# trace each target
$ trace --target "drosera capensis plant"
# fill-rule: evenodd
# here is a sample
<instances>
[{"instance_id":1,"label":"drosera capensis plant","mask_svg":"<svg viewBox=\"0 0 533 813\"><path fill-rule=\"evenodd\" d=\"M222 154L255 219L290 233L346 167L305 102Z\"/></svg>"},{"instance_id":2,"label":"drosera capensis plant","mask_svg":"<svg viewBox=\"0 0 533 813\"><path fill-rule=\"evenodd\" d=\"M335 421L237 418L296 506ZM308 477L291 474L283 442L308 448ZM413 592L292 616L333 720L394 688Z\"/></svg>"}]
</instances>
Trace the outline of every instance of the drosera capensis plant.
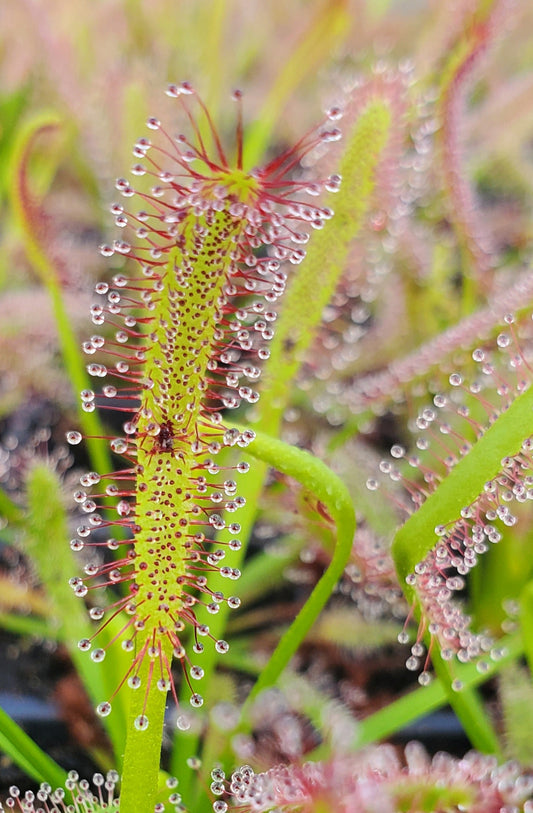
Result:
<instances>
[{"instance_id":1,"label":"drosera capensis plant","mask_svg":"<svg viewBox=\"0 0 533 813\"><path fill-rule=\"evenodd\" d=\"M124 620L119 635L123 648L132 653L130 669L122 679L132 690L123 779L123 804L140 804L142 783L147 809L153 804L166 696L169 690L178 704L171 666L173 658L181 662L192 705L200 708L204 699L192 686L205 673L187 650L185 638L189 627L193 629L192 653L199 655L207 639L223 655L229 645L196 618L196 605L203 605L211 616L218 613L221 602L237 608L240 599L210 588L210 574L215 571L231 582L239 577L239 569L222 563L227 551L238 550L240 525L231 517L243 503L233 476L247 472L248 462L221 465L215 460L222 448L247 447L255 432L226 425L222 412L259 399L250 385L258 379L276 316L273 306L285 287L284 262L299 264L305 257L306 225L321 229L333 211L302 199L306 191L314 198L322 185L331 191L339 187L338 175L312 185L292 179L288 174L311 149L340 137L339 130L326 119L322 126L303 138L297 146L260 169L247 173L242 168L242 123L238 118L235 165L230 164L202 101L194 99L206 118L216 157L211 159L187 101L195 93L188 83L168 88L167 94L179 101L191 123L194 138L170 136L158 120L150 119L147 126L161 136L161 144L140 138L135 147L134 175L154 177L156 184L149 193L137 193L124 178L116 186L127 200L137 195L145 208L133 213L116 203L112 208L118 226L135 225L136 244L120 240L100 250L104 256L127 254L140 268L137 276L115 275L111 284L97 283L96 292L107 299L91 309L94 324L118 327L112 340L96 334L84 344L84 352L99 359L88 364L88 373L97 378L114 377L100 392L85 389L81 394L87 412L102 400L126 413L123 436L110 438L110 450L127 461L116 473L83 474L81 486L98 486L97 493L79 489L74 496L86 517L70 547L76 550L104 547L122 552L107 563L87 564L85 578L72 578L74 593L85 598L95 578L97 586L126 585L124 595L106 608L92 606L89 614L103 625L123 612ZM104 660L106 648L93 644L98 632L78 643L96 662ZM117 519L108 519L99 513L104 496L117 496ZM103 700L96 709L103 718L112 712L111 700ZM83 435L71 430L66 439L77 446ZM216 550L210 546L212 531L218 532ZM336 581L335 577L324 595L323 604ZM114 536L101 541L101 530Z\"/></svg>"},{"instance_id":2,"label":"drosera capensis plant","mask_svg":"<svg viewBox=\"0 0 533 813\"><path fill-rule=\"evenodd\" d=\"M234 96L232 141L189 83L169 86L171 115L147 120L150 133L135 144L134 179L116 182L124 201L111 207L122 237L100 249L113 271L97 285L91 313L96 330L83 344L83 362L64 330L62 346L71 379L82 392L83 419L67 433L70 454L92 467L75 484L76 530L58 569L41 539L67 536L67 511L62 493L64 452L42 461L35 443L27 471L14 447L0 457L2 476L7 458L22 485L24 504L12 499L14 476L0 495L8 542L15 538L31 560L48 599L29 593L39 619L3 611L1 622L14 632L31 632L65 644L109 738L110 748L91 749L98 770L91 785L57 765L2 711L0 747L42 786L25 794L13 786L1 802L8 811L140 811L376 811L530 811L532 791L526 749L516 748L525 765L505 761L533 723L526 706L517 715L505 671L524 655L531 667L533 618L528 526L531 497L531 273L509 274L503 254L482 244L483 201L478 201L460 147L459 121L468 115L467 87L495 39L506 8L502 3L459 4L434 73L420 86L406 61L398 70L378 59L371 79L349 78L320 125L255 168L250 166L273 125L274 109L252 127L244 123L240 93ZM67 315L48 234L36 227L46 219L30 186L32 156L43 134L62 130L55 118L43 116L21 131L10 190L23 239L55 306L60 332ZM361 690L340 673L357 657L355 603L364 616L360 646L379 652L378 640L402 642L394 651L422 685L358 721ZM378 742L449 702L476 752L462 758L429 755L411 743L400 756ZM489 712L479 687L490 679L502 684L502 719ZM74 571L71 553L84 563L65 592L64 573ZM276 597L282 584L292 595L285 607ZM239 608L239 573L246 599ZM297 582L290 592L283 573ZM87 373L102 385L84 383Z\"/></svg>"}]
</instances>

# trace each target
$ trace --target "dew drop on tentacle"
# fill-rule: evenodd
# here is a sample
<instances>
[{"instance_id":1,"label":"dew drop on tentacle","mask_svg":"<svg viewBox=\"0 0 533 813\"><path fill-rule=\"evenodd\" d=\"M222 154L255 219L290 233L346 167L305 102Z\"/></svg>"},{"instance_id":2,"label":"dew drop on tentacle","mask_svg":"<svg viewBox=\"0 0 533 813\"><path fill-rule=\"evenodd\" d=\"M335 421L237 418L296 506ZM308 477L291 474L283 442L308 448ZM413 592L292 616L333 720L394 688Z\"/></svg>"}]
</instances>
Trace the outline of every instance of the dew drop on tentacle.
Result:
<instances>
[{"instance_id":1,"label":"dew drop on tentacle","mask_svg":"<svg viewBox=\"0 0 533 813\"><path fill-rule=\"evenodd\" d=\"M135 728L139 731L143 731L147 729L149 725L149 721L147 715L140 715L135 718L134 723Z\"/></svg>"}]
</instances>

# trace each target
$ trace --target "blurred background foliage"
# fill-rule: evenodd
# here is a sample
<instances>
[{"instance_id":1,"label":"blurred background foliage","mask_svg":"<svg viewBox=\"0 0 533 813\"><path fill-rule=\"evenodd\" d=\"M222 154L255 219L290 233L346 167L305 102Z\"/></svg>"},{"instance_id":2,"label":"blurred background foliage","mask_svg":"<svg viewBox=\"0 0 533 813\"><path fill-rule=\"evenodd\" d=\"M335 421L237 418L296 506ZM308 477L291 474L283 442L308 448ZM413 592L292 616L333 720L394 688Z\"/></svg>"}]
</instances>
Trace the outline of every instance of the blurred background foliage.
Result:
<instances>
[{"instance_id":1,"label":"blurred background foliage","mask_svg":"<svg viewBox=\"0 0 533 813\"><path fill-rule=\"evenodd\" d=\"M61 367L51 307L23 227L8 201L18 173L26 172L33 220L30 226L55 269L74 329L85 323L92 281L104 268L95 247L109 235L111 224L106 207L113 200L114 177L128 173L132 143L143 133L147 115L159 115L164 108L166 82L190 79L203 97L223 135L230 141L235 127L235 110L229 95L236 86L243 90L247 157L254 164L268 148L274 150L292 141L320 117L320 110L340 99L343 90L387 65L412 65L419 89L438 88L452 48L486 15L487 2L393 2L389 0L270 0L266 3L246 0L101 0L89 4L78 0L2 0L0 16L0 417L9 416L35 393L55 405L72 405L76 397ZM528 2L505 2L496 21L495 44L475 84L475 114L465 119L463 131L470 173L479 179L493 238L508 253L525 253L531 241L530 209L533 174L531 138L533 10ZM42 114L55 117L56 125L36 132L24 169L21 165L20 133ZM382 364L390 353L385 343L379 360ZM417 318L412 330L427 334ZM418 114L415 107L407 113L412 119Z\"/></svg>"}]
</instances>

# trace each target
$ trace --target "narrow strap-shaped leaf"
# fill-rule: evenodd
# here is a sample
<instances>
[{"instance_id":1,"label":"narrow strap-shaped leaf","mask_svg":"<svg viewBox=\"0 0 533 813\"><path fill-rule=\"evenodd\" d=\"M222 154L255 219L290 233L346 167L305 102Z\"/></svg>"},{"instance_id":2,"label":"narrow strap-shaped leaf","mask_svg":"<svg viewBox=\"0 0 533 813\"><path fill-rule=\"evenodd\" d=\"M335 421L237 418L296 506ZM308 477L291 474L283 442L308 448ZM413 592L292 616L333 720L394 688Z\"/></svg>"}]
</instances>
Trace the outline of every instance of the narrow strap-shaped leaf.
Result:
<instances>
[{"instance_id":1,"label":"narrow strap-shaped leaf","mask_svg":"<svg viewBox=\"0 0 533 813\"><path fill-rule=\"evenodd\" d=\"M154 662L144 658L139 673L142 689L130 692L130 701L123 768L121 802L121 811L150 811L154 809L158 788L160 753L164 716L167 699L167 692L158 690L155 685L157 678L154 668ZM163 642L165 658L170 659L172 655L172 648L168 639ZM151 685L151 690L145 694L144 686Z\"/></svg>"},{"instance_id":2,"label":"narrow strap-shaped leaf","mask_svg":"<svg viewBox=\"0 0 533 813\"><path fill-rule=\"evenodd\" d=\"M271 435L277 435L280 421L289 397L290 387L321 324L324 309L330 300L345 269L350 246L361 229L374 186L375 174L384 146L387 142L391 121L391 112L387 102L375 97L369 101L346 138L347 145L339 166L339 173L342 178L340 189L324 202L335 211L335 216L313 235L304 261L292 279L284 299L283 308L276 325L276 331L270 347L270 357L264 368L264 382L258 412L261 429Z\"/></svg>"},{"instance_id":3,"label":"narrow strap-shaped leaf","mask_svg":"<svg viewBox=\"0 0 533 813\"><path fill-rule=\"evenodd\" d=\"M333 49L343 38L349 28L349 14L344 0L326 0L317 7L313 17L311 9L307 9L306 14L308 21L302 35L293 48L280 63L280 72L273 83L266 99L256 120L247 133L245 148L245 166L252 167L261 159L272 136L273 129L291 95L306 76L310 75L331 53Z\"/></svg>"},{"instance_id":4,"label":"narrow strap-shaped leaf","mask_svg":"<svg viewBox=\"0 0 533 813\"><path fill-rule=\"evenodd\" d=\"M45 753L39 747L9 715L0 707L0 750L4 753L25 772L39 782L48 782L54 787L63 787L66 779L66 772Z\"/></svg>"}]
</instances>

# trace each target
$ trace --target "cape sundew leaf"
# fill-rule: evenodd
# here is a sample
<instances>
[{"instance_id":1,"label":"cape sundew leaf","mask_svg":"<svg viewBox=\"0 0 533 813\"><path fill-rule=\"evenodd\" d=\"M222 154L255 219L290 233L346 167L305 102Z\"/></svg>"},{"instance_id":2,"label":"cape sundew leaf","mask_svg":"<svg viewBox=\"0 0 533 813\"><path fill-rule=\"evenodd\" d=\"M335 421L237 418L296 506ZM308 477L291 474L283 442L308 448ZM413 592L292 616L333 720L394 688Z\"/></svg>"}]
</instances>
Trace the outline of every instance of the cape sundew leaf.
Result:
<instances>
[{"instance_id":1,"label":"cape sundew leaf","mask_svg":"<svg viewBox=\"0 0 533 813\"><path fill-rule=\"evenodd\" d=\"M168 90L190 122L193 135L170 136L158 120L149 119L148 127L157 134L154 145L145 137L135 145L133 175L153 177L155 184L149 193L137 191L125 178L116 182L123 197L140 199L144 209L129 213L121 203L112 206L117 226L135 228L135 245L123 239L101 249L103 256L129 257L137 267L132 277L116 273L111 283L97 283L96 292L105 299L92 307L92 322L103 330L84 343L84 351L93 358L86 369L97 379L112 378L99 392L87 389L81 393L85 410L108 407L125 414L124 433L109 440L111 451L125 461L117 472L86 473L75 496L85 517L72 544L73 549L122 550L109 562L98 558L86 567L86 577L71 579L73 590L83 598L93 586L126 586L108 607L91 607L91 616L105 626L110 618L124 612L122 646L132 653L131 666L123 680L147 699L152 685L175 694L171 670L172 658L180 659L189 686L204 675L201 667L193 663L181 640L186 626L194 629L193 653L204 651L199 638L212 638L217 651L224 654L229 645L211 634L208 625L197 621L195 607L202 604L212 616L224 601L235 608L239 599L209 588L209 576L216 571L231 581L240 576L237 569L222 563L227 551L239 550L239 523L224 520L244 504L233 476L247 471L248 464L238 463L230 470L214 461L222 447L247 446L254 432L225 428L221 410L231 410L243 402L255 403L258 397L251 385L259 378L261 361L268 358L276 313L271 307L286 287L282 263L299 264L304 257L302 223L320 227L333 214L329 208L306 203L307 182L291 180L290 172L304 154L323 142L339 139L339 131L325 120L321 128L303 137L296 147L249 174L242 169L242 125L237 126L237 160L232 167L202 101L197 99L215 148L211 157L186 99L195 93L187 83ZM98 511L105 497L116 497L116 518L108 519ZM106 647L93 648L91 637L79 643L98 662L106 656ZM142 729L148 723L142 702L136 725ZM104 717L112 710L108 699L97 707ZM312 195L324 185L336 184L335 178L313 185ZM75 430L67 435L74 446L83 439ZM203 698L192 689L191 704L201 706ZM210 545L214 532L218 532L218 548ZM84 489L98 486L92 494Z\"/></svg>"},{"instance_id":2,"label":"cape sundew leaf","mask_svg":"<svg viewBox=\"0 0 533 813\"><path fill-rule=\"evenodd\" d=\"M275 434L277 417L283 412L289 384L294 378L321 322L323 310L331 298L345 267L351 243L360 230L374 185L375 172L389 135L391 112L388 102L376 98L369 101L349 133L337 177L339 189L330 184L329 189L334 200L335 216L322 230L313 236L301 274L294 278L285 298L283 309L279 319L269 361L265 369L265 394L259 406L270 431Z\"/></svg>"}]
</instances>

